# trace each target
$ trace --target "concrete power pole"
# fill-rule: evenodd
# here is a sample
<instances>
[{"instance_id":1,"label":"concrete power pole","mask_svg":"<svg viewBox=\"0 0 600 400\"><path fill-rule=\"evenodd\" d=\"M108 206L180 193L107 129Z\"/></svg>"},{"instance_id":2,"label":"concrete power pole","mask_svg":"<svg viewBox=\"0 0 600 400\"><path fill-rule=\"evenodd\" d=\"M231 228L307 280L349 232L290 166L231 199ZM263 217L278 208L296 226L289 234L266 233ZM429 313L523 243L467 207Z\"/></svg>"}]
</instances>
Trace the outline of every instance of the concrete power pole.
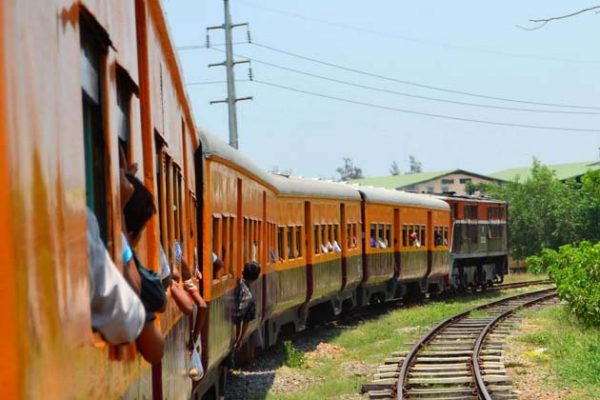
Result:
<instances>
[{"instance_id":1,"label":"concrete power pole","mask_svg":"<svg viewBox=\"0 0 600 400\"><path fill-rule=\"evenodd\" d=\"M223 29L225 33L226 60L223 63L209 64L209 67L220 66L225 66L227 79L227 97L225 100L211 101L210 104L223 103L228 103L229 144L236 149L239 148L238 141L236 102L244 100L252 100L253 97L236 98L235 89L235 82L234 65L242 63L249 63L250 60L234 61L233 55L232 32L233 28L244 26L248 27L248 23L232 24L229 8L229 0L224 0L224 25L208 27L207 31L215 29Z\"/></svg>"}]
</instances>

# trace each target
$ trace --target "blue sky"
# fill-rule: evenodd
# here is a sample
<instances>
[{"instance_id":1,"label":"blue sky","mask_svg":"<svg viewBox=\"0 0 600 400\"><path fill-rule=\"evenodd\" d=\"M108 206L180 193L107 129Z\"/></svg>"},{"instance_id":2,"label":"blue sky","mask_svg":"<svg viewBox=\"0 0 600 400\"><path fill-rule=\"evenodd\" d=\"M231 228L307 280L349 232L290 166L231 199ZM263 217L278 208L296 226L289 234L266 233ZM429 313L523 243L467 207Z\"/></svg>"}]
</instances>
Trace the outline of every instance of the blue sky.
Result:
<instances>
[{"instance_id":1,"label":"blue sky","mask_svg":"<svg viewBox=\"0 0 600 400\"><path fill-rule=\"evenodd\" d=\"M335 64L410 82L497 97L547 103L600 107L600 52L597 39L600 35L600 15L589 13L551 23L536 31L525 31L516 25L533 26L527 19L566 14L597 3L586 1L545 0L486 2L471 0L444 1L270 0L231 0L232 22L249 22L253 42ZM394 159L402 171L407 171L409 155L414 155L427 171L461 168L485 174L507 168L529 165L533 156L548 164L592 160L599 158L600 132L574 132L487 125L434 118L336 101L244 81L236 83L237 97L253 96L255 100L237 103L240 150L266 170L276 166L302 176L334 177L343 157L350 157L366 176L385 176ZM506 123L600 130L600 115L539 113L481 108L418 99L326 81L253 62L252 67L256 80L384 107ZM416 95L495 106L560 111L600 111L540 106L491 100L416 87L345 71L286 55L251 44L236 44L233 52L273 64L360 85ZM206 26L223 24L223 1L163 0L175 46L205 45ZM227 105L209 105L209 101L226 98L225 83L187 86L198 125L228 140ZM224 68L208 68L206 64L224 61L224 53L210 49L179 50L179 55L186 82L225 81ZM248 79L248 64L236 66L236 79ZM223 33L219 30L210 32L212 44L224 43ZM234 42L246 42L246 28L236 28Z\"/></svg>"}]
</instances>

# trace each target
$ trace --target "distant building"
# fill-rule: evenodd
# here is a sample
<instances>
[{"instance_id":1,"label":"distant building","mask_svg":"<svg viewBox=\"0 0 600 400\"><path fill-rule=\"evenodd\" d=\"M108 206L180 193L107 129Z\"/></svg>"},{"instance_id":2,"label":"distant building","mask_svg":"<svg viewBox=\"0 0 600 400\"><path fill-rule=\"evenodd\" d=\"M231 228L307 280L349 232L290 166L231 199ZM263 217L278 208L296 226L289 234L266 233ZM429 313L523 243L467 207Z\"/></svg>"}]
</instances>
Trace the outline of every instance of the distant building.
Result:
<instances>
[{"instance_id":1,"label":"distant building","mask_svg":"<svg viewBox=\"0 0 600 400\"><path fill-rule=\"evenodd\" d=\"M590 161L586 162L572 163L549 165L545 165L555 172L557 178L562 181L572 178L578 180L589 170L600 169L600 161ZM515 181L518 177L520 181L526 180L531 175L531 166L527 167L513 168L500 171L490 174L491 177L506 181Z\"/></svg>"},{"instance_id":2,"label":"distant building","mask_svg":"<svg viewBox=\"0 0 600 400\"><path fill-rule=\"evenodd\" d=\"M478 174L460 169L455 170L394 175L390 176L369 178L351 181L351 183L357 183L363 185L379 187L421 193L434 193L439 194L453 192L458 195L464 195L468 194L465 188L468 182L475 184L483 183L490 184L500 184L506 182L504 179Z\"/></svg>"}]
</instances>

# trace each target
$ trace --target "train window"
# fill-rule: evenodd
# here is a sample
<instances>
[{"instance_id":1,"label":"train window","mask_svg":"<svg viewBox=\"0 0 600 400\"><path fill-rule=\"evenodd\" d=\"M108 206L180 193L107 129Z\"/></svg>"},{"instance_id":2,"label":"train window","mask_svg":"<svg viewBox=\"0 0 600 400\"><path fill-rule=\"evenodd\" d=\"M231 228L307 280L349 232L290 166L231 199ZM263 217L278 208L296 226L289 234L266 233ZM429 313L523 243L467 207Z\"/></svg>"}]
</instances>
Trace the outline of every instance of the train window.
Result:
<instances>
[{"instance_id":1,"label":"train window","mask_svg":"<svg viewBox=\"0 0 600 400\"><path fill-rule=\"evenodd\" d=\"M371 224L370 227L370 247L375 248L377 243L376 233L377 225L375 224Z\"/></svg>"},{"instance_id":2,"label":"train window","mask_svg":"<svg viewBox=\"0 0 600 400\"><path fill-rule=\"evenodd\" d=\"M295 258L294 253L294 247L293 234L295 227L289 226L287 228L287 238L286 242L287 246L287 255L288 259L293 259Z\"/></svg>"},{"instance_id":3,"label":"train window","mask_svg":"<svg viewBox=\"0 0 600 400\"><path fill-rule=\"evenodd\" d=\"M222 256L221 249L219 245L221 218L213 215L212 222L212 249L213 255L217 258L223 260ZM218 279L222 271L213 269L213 279Z\"/></svg>"},{"instance_id":4,"label":"train window","mask_svg":"<svg viewBox=\"0 0 600 400\"><path fill-rule=\"evenodd\" d=\"M283 245L284 237L284 227L279 226L277 230L277 247L278 253L277 255L279 260L282 261L284 260L285 254L283 250L284 250L284 243Z\"/></svg>"},{"instance_id":5,"label":"train window","mask_svg":"<svg viewBox=\"0 0 600 400\"><path fill-rule=\"evenodd\" d=\"M402 246L405 247L408 245L408 240L407 242L408 237L407 232L407 227L406 225L402 225Z\"/></svg>"},{"instance_id":6,"label":"train window","mask_svg":"<svg viewBox=\"0 0 600 400\"><path fill-rule=\"evenodd\" d=\"M385 239L384 224L379 224L378 227L378 232L377 237L378 243L378 247L383 248L385 248Z\"/></svg>"},{"instance_id":7,"label":"train window","mask_svg":"<svg viewBox=\"0 0 600 400\"><path fill-rule=\"evenodd\" d=\"M442 245L442 240L443 242L442 235L442 228L438 226L434 226L434 246L437 247Z\"/></svg>"},{"instance_id":8,"label":"train window","mask_svg":"<svg viewBox=\"0 0 600 400\"><path fill-rule=\"evenodd\" d=\"M313 237L314 249L314 253L319 255L320 251L319 231L319 226L315 224L314 229Z\"/></svg>"},{"instance_id":9,"label":"train window","mask_svg":"<svg viewBox=\"0 0 600 400\"><path fill-rule=\"evenodd\" d=\"M464 208L464 219L477 219L478 217L477 209L477 205L465 205Z\"/></svg>"},{"instance_id":10,"label":"train window","mask_svg":"<svg viewBox=\"0 0 600 400\"><path fill-rule=\"evenodd\" d=\"M339 245L338 230L339 226L340 225L336 224L334 225L333 226L333 235L334 241L338 243Z\"/></svg>"},{"instance_id":11,"label":"train window","mask_svg":"<svg viewBox=\"0 0 600 400\"><path fill-rule=\"evenodd\" d=\"M243 230L242 249L243 259L248 261L249 257L249 251L250 253L249 246L250 237L249 232L249 223L248 218L244 217L243 220Z\"/></svg>"},{"instance_id":12,"label":"train window","mask_svg":"<svg viewBox=\"0 0 600 400\"><path fill-rule=\"evenodd\" d=\"M222 257L221 260L223 261L224 267L226 271L230 269L230 263L231 253L230 255L227 248L229 228L228 226L229 224L229 218L224 216L221 221L222 226L221 229L221 253Z\"/></svg>"},{"instance_id":13,"label":"train window","mask_svg":"<svg viewBox=\"0 0 600 400\"><path fill-rule=\"evenodd\" d=\"M351 223L347 224L347 242L346 244L348 248L352 248L352 238L353 224L349 224Z\"/></svg>"},{"instance_id":14,"label":"train window","mask_svg":"<svg viewBox=\"0 0 600 400\"><path fill-rule=\"evenodd\" d=\"M328 229L327 225L321 225L321 235L320 239L321 251L324 253L328 253L329 251L326 244L328 241Z\"/></svg>"},{"instance_id":15,"label":"train window","mask_svg":"<svg viewBox=\"0 0 600 400\"><path fill-rule=\"evenodd\" d=\"M228 236L228 240L227 245L228 243L229 257L229 276L232 277L237 263L236 263L234 251L235 247L235 217L228 217L228 230L229 228Z\"/></svg>"},{"instance_id":16,"label":"train window","mask_svg":"<svg viewBox=\"0 0 600 400\"><path fill-rule=\"evenodd\" d=\"M98 221L101 237L106 245L108 242L108 211L106 205L106 175L108 171L108 161L105 156L107 152L104 134L103 119L103 101L102 84L104 80L104 70L102 64L106 50L106 46L100 42L94 34L92 29L82 18L80 40L81 44L80 53L80 61L84 147L86 198L86 203L89 209L93 211Z\"/></svg>"},{"instance_id":17,"label":"train window","mask_svg":"<svg viewBox=\"0 0 600 400\"><path fill-rule=\"evenodd\" d=\"M426 229L425 225L421 225L420 230L420 242L421 246L425 246L426 244Z\"/></svg>"},{"instance_id":18,"label":"train window","mask_svg":"<svg viewBox=\"0 0 600 400\"><path fill-rule=\"evenodd\" d=\"M443 227L443 244L444 246L448 246L448 227Z\"/></svg>"},{"instance_id":19,"label":"train window","mask_svg":"<svg viewBox=\"0 0 600 400\"><path fill-rule=\"evenodd\" d=\"M478 225L474 224L469 224L468 227L468 239L471 243L476 244L478 243Z\"/></svg>"},{"instance_id":20,"label":"train window","mask_svg":"<svg viewBox=\"0 0 600 400\"><path fill-rule=\"evenodd\" d=\"M385 226L385 243L387 247L393 246L392 237L392 231L390 223Z\"/></svg>"},{"instance_id":21,"label":"train window","mask_svg":"<svg viewBox=\"0 0 600 400\"><path fill-rule=\"evenodd\" d=\"M302 246L301 233L302 229L301 226L297 226L296 229L296 248L295 246L296 253L296 257L298 258L302 257Z\"/></svg>"},{"instance_id":22,"label":"train window","mask_svg":"<svg viewBox=\"0 0 600 400\"><path fill-rule=\"evenodd\" d=\"M413 246L415 245L413 236L414 230L414 226L412 225L408 225L408 230L409 246Z\"/></svg>"}]
</instances>

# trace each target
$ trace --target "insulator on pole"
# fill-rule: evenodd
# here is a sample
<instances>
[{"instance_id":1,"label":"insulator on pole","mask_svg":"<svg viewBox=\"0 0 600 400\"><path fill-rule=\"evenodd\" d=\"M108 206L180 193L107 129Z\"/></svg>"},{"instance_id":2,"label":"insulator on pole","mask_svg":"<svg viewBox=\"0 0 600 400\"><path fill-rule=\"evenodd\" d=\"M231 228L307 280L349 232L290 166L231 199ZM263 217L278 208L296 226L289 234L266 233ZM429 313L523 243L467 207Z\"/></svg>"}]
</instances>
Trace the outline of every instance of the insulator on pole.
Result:
<instances>
[{"instance_id":1,"label":"insulator on pole","mask_svg":"<svg viewBox=\"0 0 600 400\"><path fill-rule=\"evenodd\" d=\"M206 47L209 48L210 48L210 37L208 33L206 36Z\"/></svg>"},{"instance_id":2,"label":"insulator on pole","mask_svg":"<svg viewBox=\"0 0 600 400\"><path fill-rule=\"evenodd\" d=\"M252 67L249 67L248 72L248 77L250 81L253 81L253 71Z\"/></svg>"},{"instance_id":3,"label":"insulator on pole","mask_svg":"<svg viewBox=\"0 0 600 400\"><path fill-rule=\"evenodd\" d=\"M251 33L249 29L247 31L247 39L248 43L252 43Z\"/></svg>"}]
</instances>

